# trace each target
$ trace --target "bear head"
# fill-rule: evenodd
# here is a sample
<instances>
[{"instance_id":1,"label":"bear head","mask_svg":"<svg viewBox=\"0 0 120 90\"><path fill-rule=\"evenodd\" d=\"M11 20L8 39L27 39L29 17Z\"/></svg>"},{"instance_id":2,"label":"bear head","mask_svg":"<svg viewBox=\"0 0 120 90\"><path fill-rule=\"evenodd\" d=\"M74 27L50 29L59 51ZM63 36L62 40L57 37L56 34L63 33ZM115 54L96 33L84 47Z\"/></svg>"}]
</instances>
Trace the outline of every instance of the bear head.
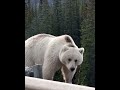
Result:
<instances>
[{"instance_id":1,"label":"bear head","mask_svg":"<svg viewBox=\"0 0 120 90\"><path fill-rule=\"evenodd\" d=\"M59 58L62 64L64 64L67 68L69 70L72 72L76 69L78 65L81 65L83 61L83 57L84 49L83 47L80 48L72 46L64 45L60 51L59 56Z\"/></svg>"}]
</instances>

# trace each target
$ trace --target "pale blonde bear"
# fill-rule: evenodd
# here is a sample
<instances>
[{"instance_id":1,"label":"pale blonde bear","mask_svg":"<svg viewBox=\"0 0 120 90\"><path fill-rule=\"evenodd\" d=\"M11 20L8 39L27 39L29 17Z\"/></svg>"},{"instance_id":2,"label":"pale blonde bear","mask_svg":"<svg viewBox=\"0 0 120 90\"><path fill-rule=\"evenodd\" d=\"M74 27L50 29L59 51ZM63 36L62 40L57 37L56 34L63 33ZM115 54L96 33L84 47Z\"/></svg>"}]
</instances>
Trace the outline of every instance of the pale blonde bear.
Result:
<instances>
[{"instance_id":1,"label":"pale blonde bear","mask_svg":"<svg viewBox=\"0 0 120 90\"><path fill-rule=\"evenodd\" d=\"M25 43L25 66L32 66L36 64L40 64L43 65L42 68L43 79L53 80L53 77L56 71L58 71L61 67L61 69L63 76L64 79L66 83L72 83L72 79L76 71L78 65L79 65L83 62L83 58L84 48L78 48L71 37L72 36L67 35L55 36L47 34L40 34L33 36L26 40Z\"/></svg>"}]
</instances>

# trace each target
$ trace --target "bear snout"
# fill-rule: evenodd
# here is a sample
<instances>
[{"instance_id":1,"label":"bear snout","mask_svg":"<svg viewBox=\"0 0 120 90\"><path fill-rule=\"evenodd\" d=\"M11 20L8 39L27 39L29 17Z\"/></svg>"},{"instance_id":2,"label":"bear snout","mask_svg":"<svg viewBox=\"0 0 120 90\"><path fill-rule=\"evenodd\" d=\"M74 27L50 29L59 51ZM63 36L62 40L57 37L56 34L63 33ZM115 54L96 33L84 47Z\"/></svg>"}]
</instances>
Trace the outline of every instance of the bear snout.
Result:
<instances>
[{"instance_id":1,"label":"bear snout","mask_svg":"<svg viewBox=\"0 0 120 90\"><path fill-rule=\"evenodd\" d=\"M69 69L72 71L74 71L76 69L73 67Z\"/></svg>"}]
</instances>

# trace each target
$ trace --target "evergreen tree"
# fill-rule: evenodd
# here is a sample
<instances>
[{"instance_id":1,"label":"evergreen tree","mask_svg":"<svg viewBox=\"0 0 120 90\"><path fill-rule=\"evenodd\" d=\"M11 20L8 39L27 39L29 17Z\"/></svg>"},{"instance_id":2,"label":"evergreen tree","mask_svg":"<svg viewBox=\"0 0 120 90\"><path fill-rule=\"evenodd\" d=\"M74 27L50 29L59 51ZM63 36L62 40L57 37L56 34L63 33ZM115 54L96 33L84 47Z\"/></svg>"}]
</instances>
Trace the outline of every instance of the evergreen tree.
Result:
<instances>
[{"instance_id":1,"label":"evergreen tree","mask_svg":"<svg viewBox=\"0 0 120 90\"><path fill-rule=\"evenodd\" d=\"M61 35L63 33L61 32L63 28L62 27L63 23L62 25L63 22L62 21L63 19L61 7L61 0L53 0L53 19L52 17L53 23L53 29L54 35Z\"/></svg>"},{"instance_id":2,"label":"evergreen tree","mask_svg":"<svg viewBox=\"0 0 120 90\"><path fill-rule=\"evenodd\" d=\"M82 15L80 15L85 17L82 18L81 27L81 39L82 39L81 41L82 45L85 49L84 57L84 61L81 67L80 81L79 85L80 84L91 86L95 86L95 0L85 0L85 2L81 4L84 6L81 8Z\"/></svg>"},{"instance_id":3,"label":"evergreen tree","mask_svg":"<svg viewBox=\"0 0 120 90\"><path fill-rule=\"evenodd\" d=\"M79 8L79 4L78 0L65 0L64 7L64 23L65 25L64 29L64 33L69 34L71 37L72 35L72 37L77 45L78 46L80 47L80 36L79 38L80 34L80 24L79 26L80 22Z\"/></svg>"}]
</instances>

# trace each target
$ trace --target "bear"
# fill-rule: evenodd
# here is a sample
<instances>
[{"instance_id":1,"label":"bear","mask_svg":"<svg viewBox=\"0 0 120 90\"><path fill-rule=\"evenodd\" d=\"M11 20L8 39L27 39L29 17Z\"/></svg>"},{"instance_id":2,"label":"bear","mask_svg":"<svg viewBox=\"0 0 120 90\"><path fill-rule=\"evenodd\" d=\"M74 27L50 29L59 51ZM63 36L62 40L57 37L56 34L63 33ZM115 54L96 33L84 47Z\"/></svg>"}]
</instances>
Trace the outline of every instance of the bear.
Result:
<instances>
[{"instance_id":1,"label":"bear","mask_svg":"<svg viewBox=\"0 0 120 90\"><path fill-rule=\"evenodd\" d=\"M44 34L38 34L31 37L26 40L25 41L25 66L28 67L35 65L42 65L42 75L43 79L52 80L54 80L53 79L55 72L61 69L63 77L66 83L72 83L72 79L75 73L78 66L79 65L81 65L83 61L83 57L84 49L83 47L79 48L78 47L73 40L71 36L66 34L58 36L56 36L48 34L42 33Z\"/></svg>"}]
</instances>

